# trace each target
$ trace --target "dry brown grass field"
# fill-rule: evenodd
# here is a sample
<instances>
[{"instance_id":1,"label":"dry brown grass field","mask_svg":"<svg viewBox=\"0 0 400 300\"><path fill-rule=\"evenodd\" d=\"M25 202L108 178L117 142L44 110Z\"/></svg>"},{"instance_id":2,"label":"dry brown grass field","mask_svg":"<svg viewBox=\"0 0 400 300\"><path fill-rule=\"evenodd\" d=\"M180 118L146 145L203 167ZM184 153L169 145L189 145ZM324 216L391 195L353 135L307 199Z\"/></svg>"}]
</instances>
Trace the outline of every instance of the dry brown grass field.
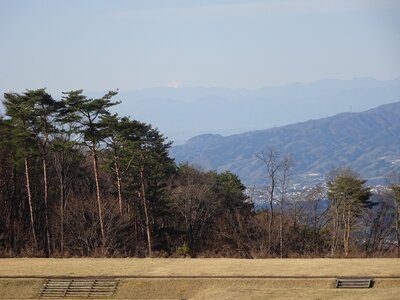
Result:
<instances>
[{"instance_id":1,"label":"dry brown grass field","mask_svg":"<svg viewBox=\"0 0 400 300\"><path fill-rule=\"evenodd\" d=\"M78 258L62 259L0 259L0 299L31 299L37 297L43 279L49 277L86 277L107 276L120 278L120 284L114 298L119 299L284 299L400 299L400 259L264 259L254 260L232 259L115 259ZM333 284L336 277L364 277L375 278L375 286L370 289L335 289Z\"/></svg>"}]
</instances>

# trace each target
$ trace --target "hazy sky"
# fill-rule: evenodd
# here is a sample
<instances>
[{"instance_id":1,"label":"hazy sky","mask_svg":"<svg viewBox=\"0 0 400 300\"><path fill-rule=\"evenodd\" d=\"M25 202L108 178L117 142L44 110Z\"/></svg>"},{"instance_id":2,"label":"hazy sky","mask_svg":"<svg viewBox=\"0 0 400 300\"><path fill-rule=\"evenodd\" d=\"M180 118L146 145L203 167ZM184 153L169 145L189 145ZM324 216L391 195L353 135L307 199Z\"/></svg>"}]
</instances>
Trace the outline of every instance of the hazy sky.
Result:
<instances>
[{"instance_id":1,"label":"hazy sky","mask_svg":"<svg viewBox=\"0 0 400 300\"><path fill-rule=\"evenodd\" d=\"M28 88L46 87L52 92L82 88L88 91L116 89L131 90L159 86L213 86L253 88L293 82L308 82L324 78L346 79L369 76L379 79L390 79L400 76L400 0L235 0L137 0L115 1L87 0L37 0L25 1L1 0L0 8L0 90L21 92Z\"/></svg>"}]
</instances>

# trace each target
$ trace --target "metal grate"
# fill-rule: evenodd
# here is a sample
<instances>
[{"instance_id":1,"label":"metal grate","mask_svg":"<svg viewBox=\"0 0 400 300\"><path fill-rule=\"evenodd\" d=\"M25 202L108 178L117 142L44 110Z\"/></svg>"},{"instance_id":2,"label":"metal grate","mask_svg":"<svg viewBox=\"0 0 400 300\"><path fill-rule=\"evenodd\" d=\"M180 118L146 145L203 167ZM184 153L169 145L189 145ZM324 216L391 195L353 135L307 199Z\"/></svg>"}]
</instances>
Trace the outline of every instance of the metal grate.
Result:
<instances>
[{"instance_id":1,"label":"metal grate","mask_svg":"<svg viewBox=\"0 0 400 300\"><path fill-rule=\"evenodd\" d=\"M373 282L372 279L351 279L348 278L344 279L336 279L336 288L369 288L371 287Z\"/></svg>"},{"instance_id":2,"label":"metal grate","mask_svg":"<svg viewBox=\"0 0 400 300\"><path fill-rule=\"evenodd\" d=\"M40 292L40 298L54 299L71 298L100 298L109 297L113 295L117 288L118 281L113 279L49 279L45 281L43 286Z\"/></svg>"}]
</instances>

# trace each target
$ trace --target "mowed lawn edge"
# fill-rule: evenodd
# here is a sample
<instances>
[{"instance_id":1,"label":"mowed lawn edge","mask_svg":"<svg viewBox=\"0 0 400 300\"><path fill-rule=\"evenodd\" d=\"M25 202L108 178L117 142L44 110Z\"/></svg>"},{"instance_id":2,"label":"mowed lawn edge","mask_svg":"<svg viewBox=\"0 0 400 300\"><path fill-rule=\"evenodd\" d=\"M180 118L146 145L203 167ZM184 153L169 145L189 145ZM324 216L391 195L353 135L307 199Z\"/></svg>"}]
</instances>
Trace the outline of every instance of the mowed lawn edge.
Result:
<instances>
[{"instance_id":1,"label":"mowed lawn edge","mask_svg":"<svg viewBox=\"0 0 400 300\"><path fill-rule=\"evenodd\" d=\"M330 259L326 258L308 259L237 259L213 258L209 259L203 258L194 259L118 258L4 258L0 260L0 277L48 277L69 276L74 277L97 276L132 277L165 276L187 277L194 276L251 276L284 277L358 277L364 276L375 277L400 277L400 259L391 258L349 259Z\"/></svg>"}]
</instances>

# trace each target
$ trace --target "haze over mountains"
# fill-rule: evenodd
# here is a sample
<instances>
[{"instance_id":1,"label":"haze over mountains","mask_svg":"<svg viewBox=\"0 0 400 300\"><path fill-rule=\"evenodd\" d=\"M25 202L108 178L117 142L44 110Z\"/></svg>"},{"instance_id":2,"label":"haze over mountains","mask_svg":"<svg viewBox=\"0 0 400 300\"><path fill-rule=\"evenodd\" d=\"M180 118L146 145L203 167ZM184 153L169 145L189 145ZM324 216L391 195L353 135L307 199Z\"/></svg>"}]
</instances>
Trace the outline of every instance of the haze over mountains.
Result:
<instances>
[{"instance_id":1,"label":"haze over mountains","mask_svg":"<svg viewBox=\"0 0 400 300\"><path fill-rule=\"evenodd\" d=\"M185 161L209 169L221 171L229 170L235 173L248 185L259 185L264 183L265 177L263 164L254 156L269 147L283 154L290 154L295 164L293 182L306 184L315 181L322 181L327 173L337 167L351 167L372 184L384 182L387 175L395 169L400 167L400 102L396 102L358 113L351 112L343 113L331 117L263 130L228 136L213 134L200 135L191 139L183 145L174 146L171 153L178 163Z\"/></svg>"},{"instance_id":2,"label":"haze over mountains","mask_svg":"<svg viewBox=\"0 0 400 300\"><path fill-rule=\"evenodd\" d=\"M135 91L120 91L115 100L122 100L121 104L115 107L116 112L149 123L161 130L174 144L171 154L179 162L185 161L199 165L206 169L223 170L230 170L239 175L246 184L252 185L263 184L264 176L261 164L253 157L268 146L273 147L281 153L291 153L296 165L295 170L296 181L305 183L323 178L333 167L350 166L372 182L383 182L386 174L398 165L400 144L399 124L400 116L398 103L384 106L361 113L356 113L384 104L400 101L400 79L381 81L370 78L359 78L351 80L322 80L308 84L300 83L251 90L247 89L212 88L193 87L189 88L154 88ZM86 93L91 97L104 96L103 92ZM325 119L319 119L339 113L344 113Z\"/></svg>"},{"instance_id":3,"label":"haze over mountains","mask_svg":"<svg viewBox=\"0 0 400 300\"><path fill-rule=\"evenodd\" d=\"M270 128L308 120L331 116L338 113L351 111L356 112L366 110L384 104L400 100L400 78L384 81L380 81L370 78L359 78L351 80L338 80L330 79L309 83L298 83L273 87L266 87L252 90L246 89L211 88L194 87L188 88L154 88L135 91L120 91L117 98L123 102L116 108L120 115L129 115L136 119L150 123L157 127L171 140L176 144L181 144L195 135L207 133L215 133L224 135L235 134L253 130Z\"/></svg>"}]
</instances>

